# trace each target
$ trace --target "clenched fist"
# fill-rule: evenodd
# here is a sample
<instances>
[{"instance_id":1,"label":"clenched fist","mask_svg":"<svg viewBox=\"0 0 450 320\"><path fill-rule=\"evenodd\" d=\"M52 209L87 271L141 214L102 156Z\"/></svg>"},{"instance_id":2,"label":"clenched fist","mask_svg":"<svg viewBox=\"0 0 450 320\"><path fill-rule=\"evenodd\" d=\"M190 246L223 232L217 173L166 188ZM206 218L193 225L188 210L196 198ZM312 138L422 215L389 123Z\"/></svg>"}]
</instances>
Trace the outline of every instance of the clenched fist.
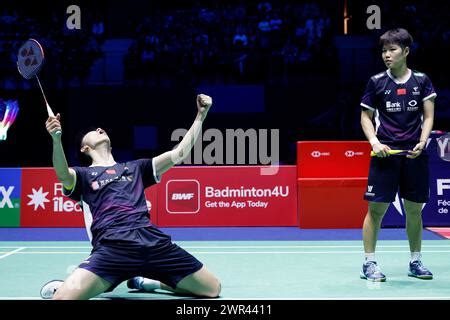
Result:
<instances>
[{"instance_id":1,"label":"clenched fist","mask_svg":"<svg viewBox=\"0 0 450 320\"><path fill-rule=\"evenodd\" d=\"M212 99L210 96L202 94L198 94L200 95L197 95L197 102L198 112L202 114L206 114L211 106L212 104Z\"/></svg>"}]
</instances>

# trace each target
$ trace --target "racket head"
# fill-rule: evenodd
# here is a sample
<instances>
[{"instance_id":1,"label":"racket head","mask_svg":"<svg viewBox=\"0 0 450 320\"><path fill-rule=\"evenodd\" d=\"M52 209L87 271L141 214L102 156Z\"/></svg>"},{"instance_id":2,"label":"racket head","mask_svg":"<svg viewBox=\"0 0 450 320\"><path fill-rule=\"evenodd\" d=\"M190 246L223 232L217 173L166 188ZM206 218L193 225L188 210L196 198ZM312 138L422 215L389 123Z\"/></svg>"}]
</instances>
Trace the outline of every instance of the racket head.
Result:
<instances>
[{"instance_id":1,"label":"racket head","mask_svg":"<svg viewBox=\"0 0 450 320\"><path fill-rule=\"evenodd\" d=\"M20 47L18 51L17 62L17 67L20 74L26 79L30 79L36 75L41 69L45 59L44 51L42 46L37 40L30 38Z\"/></svg>"}]
</instances>

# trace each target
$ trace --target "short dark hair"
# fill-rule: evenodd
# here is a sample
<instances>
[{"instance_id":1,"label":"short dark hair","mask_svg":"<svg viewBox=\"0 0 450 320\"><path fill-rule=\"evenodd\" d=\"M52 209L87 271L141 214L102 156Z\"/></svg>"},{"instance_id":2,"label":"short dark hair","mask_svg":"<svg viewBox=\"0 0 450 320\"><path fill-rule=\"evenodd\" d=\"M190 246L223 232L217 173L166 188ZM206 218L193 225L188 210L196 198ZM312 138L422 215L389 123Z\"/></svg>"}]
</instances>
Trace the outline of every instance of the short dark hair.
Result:
<instances>
[{"instance_id":1,"label":"short dark hair","mask_svg":"<svg viewBox=\"0 0 450 320\"><path fill-rule=\"evenodd\" d=\"M88 133L97 129L97 127L91 126L90 126L83 129L78 132L76 140L77 146L79 148L80 148L84 145L82 145L82 141L85 135Z\"/></svg>"},{"instance_id":2,"label":"short dark hair","mask_svg":"<svg viewBox=\"0 0 450 320\"><path fill-rule=\"evenodd\" d=\"M395 44L399 45L402 49L409 47L411 48L413 42L413 38L406 29L400 28L397 28L386 31L380 38L380 45L385 46L383 45Z\"/></svg>"}]
</instances>

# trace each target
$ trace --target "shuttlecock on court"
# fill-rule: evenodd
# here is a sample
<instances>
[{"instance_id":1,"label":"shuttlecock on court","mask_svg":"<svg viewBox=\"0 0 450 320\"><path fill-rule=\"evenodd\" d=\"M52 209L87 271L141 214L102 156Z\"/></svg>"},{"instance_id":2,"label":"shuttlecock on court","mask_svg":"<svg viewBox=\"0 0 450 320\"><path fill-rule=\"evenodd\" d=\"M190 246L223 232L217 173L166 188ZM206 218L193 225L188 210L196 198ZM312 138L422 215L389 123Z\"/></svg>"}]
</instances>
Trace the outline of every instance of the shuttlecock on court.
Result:
<instances>
[{"instance_id":1,"label":"shuttlecock on court","mask_svg":"<svg viewBox=\"0 0 450 320\"><path fill-rule=\"evenodd\" d=\"M18 101L13 100L9 100L5 101L0 98L0 141L5 140L6 140L7 136L7 132L14 122L17 116L19 109Z\"/></svg>"}]
</instances>

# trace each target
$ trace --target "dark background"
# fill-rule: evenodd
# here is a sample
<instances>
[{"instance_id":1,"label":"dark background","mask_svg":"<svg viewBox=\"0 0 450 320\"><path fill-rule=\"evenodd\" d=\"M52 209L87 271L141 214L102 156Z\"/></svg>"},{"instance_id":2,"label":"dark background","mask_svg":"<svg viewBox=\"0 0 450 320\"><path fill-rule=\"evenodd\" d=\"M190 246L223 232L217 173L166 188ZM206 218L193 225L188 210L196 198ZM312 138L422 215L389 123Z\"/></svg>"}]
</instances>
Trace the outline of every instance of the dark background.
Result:
<instances>
[{"instance_id":1,"label":"dark background","mask_svg":"<svg viewBox=\"0 0 450 320\"><path fill-rule=\"evenodd\" d=\"M117 161L156 155L173 147L175 142L170 141L173 130L190 126L196 114L195 97L200 92L213 95L214 103L203 128L217 128L225 135L225 129L280 129L280 160L282 164L295 164L295 146L297 140L364 140L359 121L360 111L359 102L368 78L384 69L378 39L383 32L393 27L403 27L409 30L415 41L408 63L410 68L426 73L431 79L437 91L435 129L449 131L450 116L449 63L450 27L449 4L445 1L236 1L135 1L42 1L21 3L2 0L0 6L0 98L19 100L20 112L8 134L8 139L0 142L0 167L51 166L51 139L45 130L46 110L36 80L23 80L15 67L17 49L26 39L33 37L42 42L46 51L46 62L39 76L53 110L62 114L63 142L70 165L79 164L77 134L87 126L103 127L111 137L114 155ZM81 8L81 30L69 30L66 26L66 8L73 3ZM381 30L369 30L366 26L367 6L377 4L381 10ZM348 33L344 35L343 25L345 5L349 16ZM245 34L246 40L238 41L236 34Z\"/></svg>"}]
</instances>

